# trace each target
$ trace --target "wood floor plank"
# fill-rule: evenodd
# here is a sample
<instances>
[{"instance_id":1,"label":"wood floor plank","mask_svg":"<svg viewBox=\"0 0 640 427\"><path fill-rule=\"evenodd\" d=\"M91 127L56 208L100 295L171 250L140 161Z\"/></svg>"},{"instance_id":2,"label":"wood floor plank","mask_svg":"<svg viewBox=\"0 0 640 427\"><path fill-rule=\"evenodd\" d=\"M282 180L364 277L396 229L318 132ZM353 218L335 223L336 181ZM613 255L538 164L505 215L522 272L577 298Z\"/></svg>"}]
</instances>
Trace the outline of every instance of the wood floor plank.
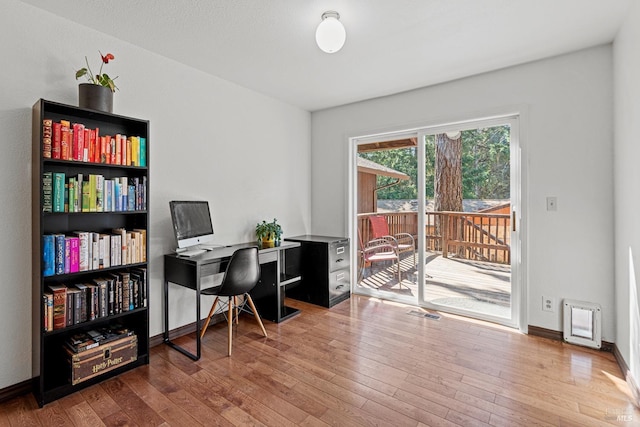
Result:
<instances>
[{"instance_id":1,"label":"wood floor plank","mask_svg":"<svg viewBox=\"0 0 640 427\"><path fill-rule=\"evenodd\" d=\"M104 426L106 425L98 415L87 401L82 401L77 404L67 409L66 411L69 417L75 425L82 426Z\"/></svg>"},{"instance_id":2,"label":"wood floor plank","mask_svg":"<svg viewBox=\"0 0 640 427\"><path fill-rule=\"evenodd\" d=\"M42 426L50 426L55 427L72 426L74 425L63 407L57 402L53 402L42 409L36 411L36 414ZM2 424L0 421L0 427Z\"/></svg>"},{"instance_id":3,"label":"wood floor plank","mask_svg":"<svg viewBox=\"0 0 640 427\"><path fill-rule=\"evenodd\" d=\"M575 426L634 425L640 418L625 380L612 354L538 337L527 336L509 328L444 313L438 321L408 314L414 307L357 296L328 309L292 300L286 304L301 310L299 315L279 324L264 322L269 336L264 338L252 317L243 315L233 329L233 356L227 357L227 324L211 325L203 339L202 358L195 362L163 344L151 349L150 363L39 408L30 394L0 403L0 427L112 425L147 426L217 425L314 426L341 425L438 426ZM194 351L195 333L175 340ZM626 417L626 423L616 418L617 414Z\"/></svg>"}]
</instances>

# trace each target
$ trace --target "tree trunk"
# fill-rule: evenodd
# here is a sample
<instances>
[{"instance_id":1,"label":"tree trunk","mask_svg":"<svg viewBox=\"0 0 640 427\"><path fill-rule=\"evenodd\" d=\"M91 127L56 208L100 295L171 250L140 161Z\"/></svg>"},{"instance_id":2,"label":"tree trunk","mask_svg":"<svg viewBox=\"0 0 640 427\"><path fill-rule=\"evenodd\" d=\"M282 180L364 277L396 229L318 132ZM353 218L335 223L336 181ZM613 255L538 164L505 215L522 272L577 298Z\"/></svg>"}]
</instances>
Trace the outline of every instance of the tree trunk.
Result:
<instances>
[{"instance_id":1,"label":"tree trunk","mask_svg":"<svg viewBox=\"0 0 640 427\"><path fill-rule=\"evenodd\" d=\"M462 173L461 169L462 161L462 146L461 135L456 139L451 139L445 134L437 134L435 146L436 156L435 166L434 195L435 211L462 211Z\"/></svg>"},{"instance_id":2,"label":"tree trunk","mask_svg":"<svg viewBox=\"0 0 640 427\"><path fill-rule=\"evenodd\" d=\"M462 173L461 169L462 161L462 146L461 135L459 132L456 139L451 139L445 134L437 134L435 138L435 150L434 207L435 211L453 211L460 212L463 210L462 201ZM436 223L437 230L442 239L442 245L443 256L447 257L449 250L448 239L464 240L460 233L464 230L459 230L459 223L450 218L450 221L446 221L442 224ZM455 251L459 256L464 256L464 248L458 247ZM444 224L447 224L447 230L443 230Z\"/></svg>"}]
</instances>

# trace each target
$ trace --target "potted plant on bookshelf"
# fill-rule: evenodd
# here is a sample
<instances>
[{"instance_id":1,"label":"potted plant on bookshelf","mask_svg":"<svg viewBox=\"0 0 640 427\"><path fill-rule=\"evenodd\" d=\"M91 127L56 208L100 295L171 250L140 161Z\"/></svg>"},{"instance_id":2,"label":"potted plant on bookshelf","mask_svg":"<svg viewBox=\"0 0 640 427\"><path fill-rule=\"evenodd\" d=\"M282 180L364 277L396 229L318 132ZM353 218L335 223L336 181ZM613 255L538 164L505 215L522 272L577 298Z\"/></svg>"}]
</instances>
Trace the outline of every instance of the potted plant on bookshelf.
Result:
<instances>
[{"instance_id":1,"label":"potted plant on bookshelf","mask_svg":"<svg viewBox=\"0 0 640 427\"><path fill-rule=\"evenodd\" d=\"M107 74L102 72L103 66L115 58L113 54L108 53L104 56L100 51L101 62L98 74L94 74L91 69L88 62L88 59L85 55L86 66L76 71L76 80L84 76L90 83L83 83L79 84L79 107L92 109L111 113L113 109L113 94L117 88L114 81L117 77L112 78Z\"/></svg>"},{"instance_id":2,"label":"potted plant on bookshelf","mask_svg":"<svg viewBox=\"0 0 640 427\"><path fill-rule=\"evenodd\" d=\"M272 222L268 223L263 220L262 223L257 223L256 228L256 235L258 243L261 248L270 248L276 246L280 246L280 243L282 234L282 230L281 226L277 223L277 219L275 217Z\"/></svg>"}]
</instances>

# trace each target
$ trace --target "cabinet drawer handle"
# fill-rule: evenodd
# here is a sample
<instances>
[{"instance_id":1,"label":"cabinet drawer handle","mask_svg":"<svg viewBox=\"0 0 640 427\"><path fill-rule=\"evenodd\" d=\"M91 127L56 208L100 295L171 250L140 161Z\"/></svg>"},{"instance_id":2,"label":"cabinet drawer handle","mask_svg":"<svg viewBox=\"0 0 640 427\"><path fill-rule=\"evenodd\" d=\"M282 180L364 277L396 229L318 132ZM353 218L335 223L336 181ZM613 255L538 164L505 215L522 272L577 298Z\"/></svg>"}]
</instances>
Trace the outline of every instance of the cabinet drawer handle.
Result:
<instances>
[{"instance_id":1,"label":"cabinet drawer handle","mask_svg":"<svg viewBox=\"0 0 640 427\"><path fill-rule=\"evenodd\" d=\"M345 276L345 273L341 273L337 275L336 278L337 281L343 280Z\"/></svg>"},{"instance_id":2,"label":"cabinet drawer handle","mask_svg":"<svg viewBox=\"0 0 640 427\"><path fill-rule=\"evenodd\" d=\"M337 287L336 285L336 290L340 289L344 287L344 285L338 285Z\"/></svg>"},{"instance_id":3,"label":"cabinet drawer handle","mask_svg":"<svg viewBox=\"0 0 640 427\"><path fill-rule=\"evenodd\" d=\"M343 246L342 247L338 247L336 251L336 255L337 253L338 255L344 253L345 249Z\"/></svg>"},{"instance_id":4,"label":"cabinet drawer handle","mask_svg":"<svg viewBox=\"0 0 640 427\"><path fill-rule=\"evenodd\" d=\"M342 262L345 260L342 258L337 259L335 262L338 263Z\"/></svg>"}]
</instances>

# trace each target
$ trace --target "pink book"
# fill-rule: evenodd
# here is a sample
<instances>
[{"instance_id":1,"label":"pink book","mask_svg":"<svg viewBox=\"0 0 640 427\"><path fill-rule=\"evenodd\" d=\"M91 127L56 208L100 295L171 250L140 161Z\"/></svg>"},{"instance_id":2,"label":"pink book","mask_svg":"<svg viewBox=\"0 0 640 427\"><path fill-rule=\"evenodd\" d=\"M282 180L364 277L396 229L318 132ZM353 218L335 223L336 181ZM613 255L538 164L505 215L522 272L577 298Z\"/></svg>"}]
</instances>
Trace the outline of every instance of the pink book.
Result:
<instances>
[{"instance_id":1,"label":"pink book","mask_svg":"<svg viewBox=\"0 0 640 427\"><path fill-rule=\"evenodd\" d=\"M74 273L79 271L79 237L69 237L70 245L70 273Z\"/></svg>"}]
</instances>

